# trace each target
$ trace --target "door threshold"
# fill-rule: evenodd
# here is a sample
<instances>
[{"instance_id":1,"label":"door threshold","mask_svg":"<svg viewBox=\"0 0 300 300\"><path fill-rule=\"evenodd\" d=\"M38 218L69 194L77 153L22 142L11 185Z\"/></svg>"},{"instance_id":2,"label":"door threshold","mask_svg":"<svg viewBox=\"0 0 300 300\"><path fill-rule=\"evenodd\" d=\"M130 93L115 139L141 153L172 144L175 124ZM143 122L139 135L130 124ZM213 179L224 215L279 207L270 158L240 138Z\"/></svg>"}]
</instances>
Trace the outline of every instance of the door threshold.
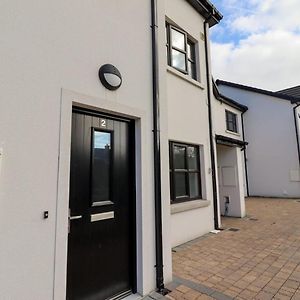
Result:
<instances>
[{"instance_id":1,"label":"door threshold","mask_svg":"<svg viewBox=\"0 0 300 300\"><path fill-rule=\"evenodd\" d=\"M125 291L119 294L108 299L109 300L116 300L123 299L130 300L139 299L137 298L131 298L132 295L133 297L132 291L130 290L126 290L128 291Z\"/></svg>"},{"instance_id":2,"label":"door threshold","mask_svg":"<svg viewBox=\"0 0 300 300\"><path fill-rule=\"evenodd\" d=\"M126 297L121 300L140 300L144 298L139 294L131 294Z\"/></svg>"}]
</instances>

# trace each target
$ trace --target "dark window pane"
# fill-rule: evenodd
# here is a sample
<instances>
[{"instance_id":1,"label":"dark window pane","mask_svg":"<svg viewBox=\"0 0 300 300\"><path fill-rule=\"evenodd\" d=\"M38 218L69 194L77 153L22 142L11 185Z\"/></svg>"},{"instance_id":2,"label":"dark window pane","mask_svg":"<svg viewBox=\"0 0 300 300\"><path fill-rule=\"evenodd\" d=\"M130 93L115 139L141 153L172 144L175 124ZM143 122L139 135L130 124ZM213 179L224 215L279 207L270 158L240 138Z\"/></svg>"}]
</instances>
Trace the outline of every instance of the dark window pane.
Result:
<instances>
[{"instance_id":1,"label":"dark window pane","mask_svg":"<svg viewBox=\"0 0 300 300\"><path fill-rule=\"evenodd\" d=\"M233 123L234 122L229 122L228 125L228 130L233 131L235 131L235 127Z\"/></svg>"},{"instance_id":2,"label":"dark window pane","mask_svg":"<svg viewBox=\"0 0 300 300\"><path fill-rule=\"evenodd\" d=\"M185 54L173 49L172 50L172 66L177 68L183 71L186 71L186 56Z\"/></svg>"},{"instance_id":3,"label":"dark window pane","mask_svg":"<svg viewBox=\"0 0 300 300\"><path fill-rule=\"evenodd\" d=\"M170 142L170 184L171 197L173 202L180 201L185 201L201 197L200 179L200 175L199 154L199 147L193 145L179 144Z\"/></svg>"},{"instance_id":4,"label":"dark window pane","mask_svg":"<svg viewBox=\"0 0 300 300\"><path fill-rule=\"evenodd\" d=\"M186 169L185 156L186 148L184 147L178 146L174 146L173 150L174 152L174 169Z\"/></svg>"},{"instance_id":5,"label":"dark window pane","mask_svg":"<svg viewBox=\"0 0 300 300\"><path fill-rule=\"evenodd\" d=\"M189 61L188 62L188 74L194 79L196 79L196 77L195 64Z\"/></svg>"},{"instance_id":6,"label":"dark window pane","mask_svg":"<svg viewBox=\"0 0 300 300\"><path fill-rule=\"evenodd\" d=\"M232 132L237 132L237 118L236 114L232 113L233 112L226 111L226 116L227 130L234 131Z\"/></svg>"},{"instance_id":7,"label":"dark window pane","mask_svg":"<svg viewBox=\"0 0 300 300\"><path fill-rule=\"evenodd\" d=\"M93 139L94 141L93 149L92 172L92 201L93 203L101 201L110 200L110 181L109 183L110 175L110 167L111 159L110 161L111 153L111 134L106 132L94 131L94 135Z\"/></svg>"},{"instance_id":8,"label":"dark window pane","mask_svg":"<svg viewBox=\"0 0 300 300\"><path fill-rule=\"evenodd\" d=\"M188 58L193 61L195 61L195 44L191 42L188 42L187 46L187 50Z\"/></svg>"},{"instance_id":9,"label":"dark window pane","mask_svg":"<svg viewBox=\"0 0 300 300\"><path fill-rule=\"evenodd\" d=\"M199 189L199 174L197 173L190 173L189 176L189 182L190 188L189 186L190 192L190 197L193 198L198 197L200 196Z\"/></svg>"},{"instance_id":10,"label":"dark window pane","mask_svg":"<svg viewBox=\"0 0 300 300\"><path fill-rule=\"evenodd\" d=\"M188 161L188 168L194 170L198 170L197 155L197 151L196 147L189 146L187 149Z\"/></svg>"},{"instance_id":11,"label":"dark window pane","mask_svg":"<svg viewBox=\"0 0 300 300\"><path fill-rule=\"evenodd\" d=\"M187 196L188 194L187 190L186 177L186 173L175 173L175 196L176 198L179 197Z\"/></svg>"},{"instance_id":12,"label":"dark window pane","mask_svg":"<svg viewBox=\"0 0 300 300\"><path fill-rule=\"evenodd\" d=\"M234 131L232 132L237 132L237 125L236 114L233 113L229 111L226 111L226 116L227 130Z\"/></svg>"},{"instance_id":13,"label":"dark window pane","mask_svg":"<svg viewBox=\"0 0 300 300\"><path fill-rule=\"evenodd\" d=\"M174 29L171 29L171 34L172 42L171 40L172 46L173 47L175 47L184 51L185 51L185 35L182 33Z\"/></svg>"}]
</instances>

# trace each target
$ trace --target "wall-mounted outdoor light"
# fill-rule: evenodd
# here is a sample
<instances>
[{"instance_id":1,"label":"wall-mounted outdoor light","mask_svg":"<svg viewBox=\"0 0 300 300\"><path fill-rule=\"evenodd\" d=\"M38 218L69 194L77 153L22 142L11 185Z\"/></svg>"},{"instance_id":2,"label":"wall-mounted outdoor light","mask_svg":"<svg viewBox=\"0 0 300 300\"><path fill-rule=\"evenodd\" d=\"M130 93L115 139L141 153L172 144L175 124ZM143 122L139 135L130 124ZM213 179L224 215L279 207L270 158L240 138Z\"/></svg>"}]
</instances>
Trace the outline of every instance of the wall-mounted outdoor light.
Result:
<instances>
[{"instance_id":1,"label":"wall-mounted outdoor light","mask_svg":"<svg viewBox=\"0 0 300 300\"><path fill-rule=\"evenodd\" d=\"M119 88L121 86L122 82L122 77L118 69L114 66L110 64L106 64L100 67L98 75L101 82L107 89L111 90L115 90Z\"/></svg>"}]
</instances>

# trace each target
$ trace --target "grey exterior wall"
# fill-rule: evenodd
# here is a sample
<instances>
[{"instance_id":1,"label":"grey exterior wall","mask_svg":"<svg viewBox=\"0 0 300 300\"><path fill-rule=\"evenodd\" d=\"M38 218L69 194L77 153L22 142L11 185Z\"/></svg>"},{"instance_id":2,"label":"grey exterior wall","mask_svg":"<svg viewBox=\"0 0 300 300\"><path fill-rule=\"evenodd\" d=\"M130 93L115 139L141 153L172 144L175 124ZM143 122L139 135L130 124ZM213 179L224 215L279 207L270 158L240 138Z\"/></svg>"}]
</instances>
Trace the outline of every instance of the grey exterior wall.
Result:
<instances>
[{"instance_id":1,"label":"grey exterior wall","mask_svg":"<svg viewBox=\"0 0 300 300\"><path fill-rule=\"evenodd\" d=\"M220 92L246 106L250 109L244 114L245 130L245 137L249 144L247 148L247 158L249 182L249 192L251 196L280 197L300 197L300 181L295 179L292 174L299 171L299 165L297 155L297 151L293 113L293 105L288 101L257 93L223 85L219 85Z\"/></svg>"}]
</instances>

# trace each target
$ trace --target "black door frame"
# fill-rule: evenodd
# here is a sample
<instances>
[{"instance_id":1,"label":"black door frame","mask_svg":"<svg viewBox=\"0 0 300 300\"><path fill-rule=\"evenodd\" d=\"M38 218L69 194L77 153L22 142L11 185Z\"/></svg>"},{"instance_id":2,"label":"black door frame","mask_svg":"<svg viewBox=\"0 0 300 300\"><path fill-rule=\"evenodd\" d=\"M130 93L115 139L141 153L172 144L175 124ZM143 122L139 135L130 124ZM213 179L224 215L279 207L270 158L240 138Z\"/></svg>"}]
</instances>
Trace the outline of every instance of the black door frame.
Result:
<instances>
[{"instance_id":1,"label":"black door frame","mask_svg":"<svg viewBox=\"0 0 300 300\"><path fill-rule=\"evenodd\" d=\"M72 105L72 112L80 113L86 115L92 116L112 119L113 120L127 122L129 126L129 136L130 160L131 168L130 172L131 182L131 194L133 198L132 205L129 209L132 213L131 228L132 226L131 239L132 255L130 263L132 267L132 292L133 294L137 293L137 221L136 190L136 139L135 135L136 129L136 123L134 119L124 117L108 113L80 107L81 106ZM69 169L70 171L71 166L70 164ZM68 250L68 244L67 247ZM68 276L68 274L65 275Z\"/></svg>"}]
</instances>

